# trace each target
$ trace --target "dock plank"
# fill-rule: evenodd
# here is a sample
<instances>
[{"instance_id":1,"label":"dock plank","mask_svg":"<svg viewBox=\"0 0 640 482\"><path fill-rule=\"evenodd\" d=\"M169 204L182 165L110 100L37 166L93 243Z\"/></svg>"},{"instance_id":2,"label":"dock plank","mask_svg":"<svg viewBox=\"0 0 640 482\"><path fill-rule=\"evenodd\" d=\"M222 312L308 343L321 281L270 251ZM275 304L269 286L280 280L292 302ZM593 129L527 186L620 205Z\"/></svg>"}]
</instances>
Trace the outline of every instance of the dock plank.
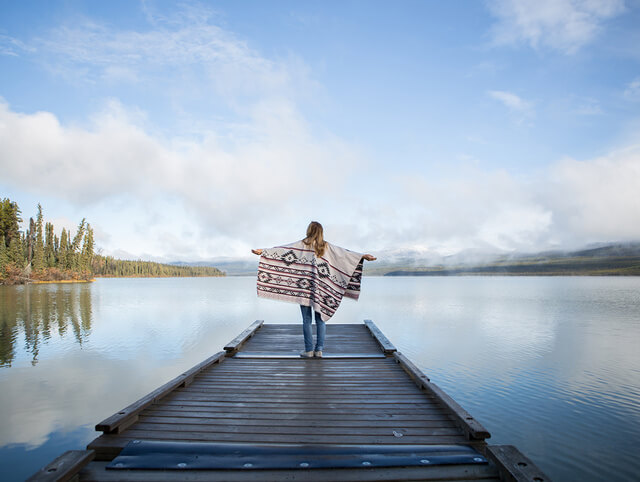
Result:
<instances>
[{"instance_id":1,"label":"dock plank","mask_svg":"<svg viewBox=\"0 0 640 482\"><path fill-rule=\"evenodd\" d=\"M254 337L244 343L239 352L252 352L256 353L265 352L278 352L296 355L304 349L302 331L302 323L298 324L269 324L263 325L259 332L259 336ZM361 324L345 325L336 325L328 324L324 352L328 356L335 354L381 354L380 348L365 326ZM311 327L315 334L315 325Z\"/></svg>"},{"instance_id":2,"label":"dock plank","mask_svg":"<svg viewBox=\"0 0 640 482\"><path fill-rule=\"evenodd\" d=\"M163 431L146 430L131 428L117 442L120 449L131 440L153 440L207 442L262 443L277 443L284 444L291 443L293 439L292 434L252 433L212 432L211 433L182 430L168 433ZM394 444L418 445L455 444L465 444L466 440L465 435L406 435L398 438L391 433L384 435L350 434L336 435L325 435L305 432L295 435L296 443L317 444L352 444L356 445L371 444L389 445ZM106 434L105 437L115 437L118 435ZM93 443L89 446L98 452Z\"/></svg>"},{"instance_id":3,"label":"dock plank","mask_svg":"<svg viewBox=\"0 0 640 482\"><path fill-rule=\"evenodd\" d=\"M135 421L139 413L145 408L169 394L179 387L187 385L197 373L208 368L212 365L221 361L224 357L224 352L220 352L200 363L137 401L104 420L96 425L96 430L106 432L116 432L125 428Z\"/></svg>"},{"instance_id":4,"label":"dock plank","mask_svg":"<svg viewBox=\"0 0 640 482\"><path fill-rule=\"evenodd\" d=\"M529 480L539 482L547 482L552 480L547 476L527 457L519 451L516 447L509 445L497 445L493 446L488 446L486 450L486 456L497 463L508 474L502 477L506 481L510 481Z\"/></svg>"},{"instance_id":5,"label":"dock plank","mask_svg":"<svg viewBox=\"0 0 640 482\"><path fill-rule=\"evenodd\" d=\"M224 350L230 353L237 351L241 345L254 335L257 330L260 329L264 322L263 320L256 320L256 321L236 337L224 347Z\"/></svg>"},{"instance_id":6,"label":"dock plank","mask_svg":"<svg viewBox=\"0 0 640 482\"><path fill-rule=\"evenodd\" d=\"M164 413L157 412L140 418L140 423L156 423L182 425L191 424L213 426L223 425L242 426L267 426L271 428L274 424L273 419L245 418L219 418L208 416L199 416L188 413L184 415L176 412ZM361 427L365 428L376 427L386 427L399 428L399 420L381 420L372 418L361 420L355 420L348 418L344 420L331 420L330 427ZM278 427L288 426L293 427L328 427L327 420L315 420L309 421L306 417L286 418L278 417ZM418 419L404 425L413 428L456 428L455 422L439 418L432 420Z\"/></svg>"},{"instance_id":7,"label":"dock plank","mask_svg":"<svg viewBox=\"0 0 640 482\"><path fill-rule=\"evenodd\" d=\"M27 482L65 482L74 479L81 469L94 459L95 453L89 450L72 450L64 453L45 466L27 480Z\"/></svg>"},{"instance_id":8,"label":"dock plank","mask_svg":"<svg viewBox=\"0 0 640 482\"><path fill-rule=\"evenodd\" d=\"M372 320L365 320L364 323L376 341L380 346L382 350L385 354L391 354L397 351L395 347L379 329Z\"/></svg>"},{"instance_id":9,"label":"dock plank","mask_svg":"<svg viewBox=\"0 0 640 482\"><path fill-rule=\"evenodd\" d=\"M232 434L300 435L309 431L309 427L304 425L276 424L267 425L255 424L210 424L197 421L169 420L164 422L150 421L146 419L138 422L134 430L147 431L163 431L170 435L174 432L187 433ZM365 436L381 436L392 437L420 436L431 437L439 435L459 435L459 429L454 425L443 427L423 427L409 426L397 423L394 427L381 426L374 424L346 427L338 425L316 424L313 430L313 435L321 436L328 435L339 437L360 435Z\"/></svg>"},{"instance_id":10,"label":"dock plank","mask_svg":"<svg viewBox=\"0 0 640 482\"><path fill-rule=\"evenodd\" d=\"M271 410L267 412L259 412L253 411L249 413L243 410L186 410L180 406L166 407L155 409L150 409L145 413L149 416L186 417L197 417L214 419L240 419L248 423L252 421L263 421L273 424L272 420L277 420L283 423L293 420L308 424L326 424L330 422L335 425L344 422L356 423L363 421L383 424L398 421L418 422L427 423L434 421L441 423L454 423L443 414L442 410L425 410L418 412L412 412L408 414L392 413L387 413L383 410L373 411L368 411L364 413L352 413L292 412L288 411L278 412ZM313 419L309 419L310 413L313 413Z\"/></svg>"},{"instance_id":11,"label":"dock plank","mask_svg":"<svg viewBox=\"0 0 640 482\"><path fill-rule=\"evenodd\" d=\"M374 359L268 360L255 361L232 357L198 374L189 386L177 389L157 403L145 409L121 437L111 434L90 445L103 458L115 453L129 440L138 439L203 442L264 443L286 443L294 440L300 443L323 444L338 443L357 444L433 444L469 442L464 433L441 406L438 399L416 385L405 371L391 358Z\"/></svg>"}]
</instances>

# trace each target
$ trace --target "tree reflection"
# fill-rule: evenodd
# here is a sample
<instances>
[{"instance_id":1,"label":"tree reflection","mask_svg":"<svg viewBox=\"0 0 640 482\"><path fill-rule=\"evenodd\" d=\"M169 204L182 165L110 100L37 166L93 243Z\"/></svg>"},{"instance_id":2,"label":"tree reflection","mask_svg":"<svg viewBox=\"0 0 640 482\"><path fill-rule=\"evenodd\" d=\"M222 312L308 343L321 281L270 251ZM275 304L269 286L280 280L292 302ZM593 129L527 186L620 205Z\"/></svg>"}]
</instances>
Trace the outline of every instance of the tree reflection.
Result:
<instances>
[{"instance_id":1,"label":"tree reflection","mask_svg":"<svg viewBox=\"0 0 640 482\"><path fill-rule=\"evenodd\" d=\"M92 322L92 309L91 284L56 284L12 286L0 286L0 367L10 367L16 357L18 343L24 336L24 351L32 355L31 363L36 366L41 345L46 343L54 336L64 337L71 331L76 341L81 345L89 339Z\"/></svg>"}]
</instances>

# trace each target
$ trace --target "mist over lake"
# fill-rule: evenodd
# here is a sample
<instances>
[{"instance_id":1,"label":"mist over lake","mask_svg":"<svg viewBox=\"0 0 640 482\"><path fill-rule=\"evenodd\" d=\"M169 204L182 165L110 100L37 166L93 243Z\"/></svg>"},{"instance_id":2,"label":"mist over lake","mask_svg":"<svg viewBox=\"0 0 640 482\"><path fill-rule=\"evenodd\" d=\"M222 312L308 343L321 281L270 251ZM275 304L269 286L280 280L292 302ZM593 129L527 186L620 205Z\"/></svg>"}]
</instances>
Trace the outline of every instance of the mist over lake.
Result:
<instances>
[{"instance_id":1,"label":"mist over lake","mask_svg":"<svg viewBox=\"0 0 640 482\"><path fill-rule=\"evenodd\" d=\"M360 302L345 300L330 323L359 323L372 318L393 344L485 426L492 433L491 444L514 444L554 480L634 480L640 465L632 450L640 441L640 357L636 354L640 341L640 277L448 277L444 278L364 277ZM22 480L65 450L81 449L98 434L92 426L217 351L258 317L268 323L300 323L298 306L257 299L254 276L223 278L143 279L100 279L90 284L67 284L0 286L0 455L5 480Z\"/></svg>"}]
</instances>

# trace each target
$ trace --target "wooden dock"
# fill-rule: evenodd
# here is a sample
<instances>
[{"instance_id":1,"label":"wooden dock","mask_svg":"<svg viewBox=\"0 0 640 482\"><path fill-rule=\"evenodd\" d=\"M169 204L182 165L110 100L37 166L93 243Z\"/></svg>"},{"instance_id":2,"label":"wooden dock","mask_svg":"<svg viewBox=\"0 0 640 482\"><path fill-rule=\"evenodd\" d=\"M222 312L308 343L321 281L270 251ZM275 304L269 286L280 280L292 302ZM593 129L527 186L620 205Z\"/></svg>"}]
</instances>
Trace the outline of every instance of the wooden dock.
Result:
<instances>
[{"instance_id":1,"label":"wooden dock","mask_svg":"<svg viewBox=\"0 0 640 482\"><path fill-rule=\"evenodd\" d=\"M549 480L535 465L514 447L487 445L488 431L395 348L370 320L360 325L328 325L324 358L301 359L302 330L300 325L265 324L258 320L218 353L95 426L102 433L84 450L66 452L34 475L33 480L115 481L120 480L302 480L306 481L351 480Z\"/></svg>"}]
</instances>

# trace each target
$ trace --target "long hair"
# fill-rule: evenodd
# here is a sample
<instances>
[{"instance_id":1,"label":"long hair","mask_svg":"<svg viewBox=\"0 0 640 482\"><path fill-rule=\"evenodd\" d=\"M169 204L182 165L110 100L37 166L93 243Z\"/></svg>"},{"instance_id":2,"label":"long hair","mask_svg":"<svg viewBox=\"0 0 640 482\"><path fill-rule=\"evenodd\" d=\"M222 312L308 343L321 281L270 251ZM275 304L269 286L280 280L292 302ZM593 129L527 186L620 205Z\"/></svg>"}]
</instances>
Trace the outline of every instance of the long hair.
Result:
<instances>
[{"instance_id":1,"label":"long hair","mask_svg":"<svg viewBox=\"0 0 640 482\"><path fill-rule=\"evenodd\" d=\"M303 241L306 245L312 247L315 252L316 256L321 256L325 253L326 243L323 238L323 228L321 224L315 221L312 221L307 228L306 237Z\"/></svg>"}]
</instances>

